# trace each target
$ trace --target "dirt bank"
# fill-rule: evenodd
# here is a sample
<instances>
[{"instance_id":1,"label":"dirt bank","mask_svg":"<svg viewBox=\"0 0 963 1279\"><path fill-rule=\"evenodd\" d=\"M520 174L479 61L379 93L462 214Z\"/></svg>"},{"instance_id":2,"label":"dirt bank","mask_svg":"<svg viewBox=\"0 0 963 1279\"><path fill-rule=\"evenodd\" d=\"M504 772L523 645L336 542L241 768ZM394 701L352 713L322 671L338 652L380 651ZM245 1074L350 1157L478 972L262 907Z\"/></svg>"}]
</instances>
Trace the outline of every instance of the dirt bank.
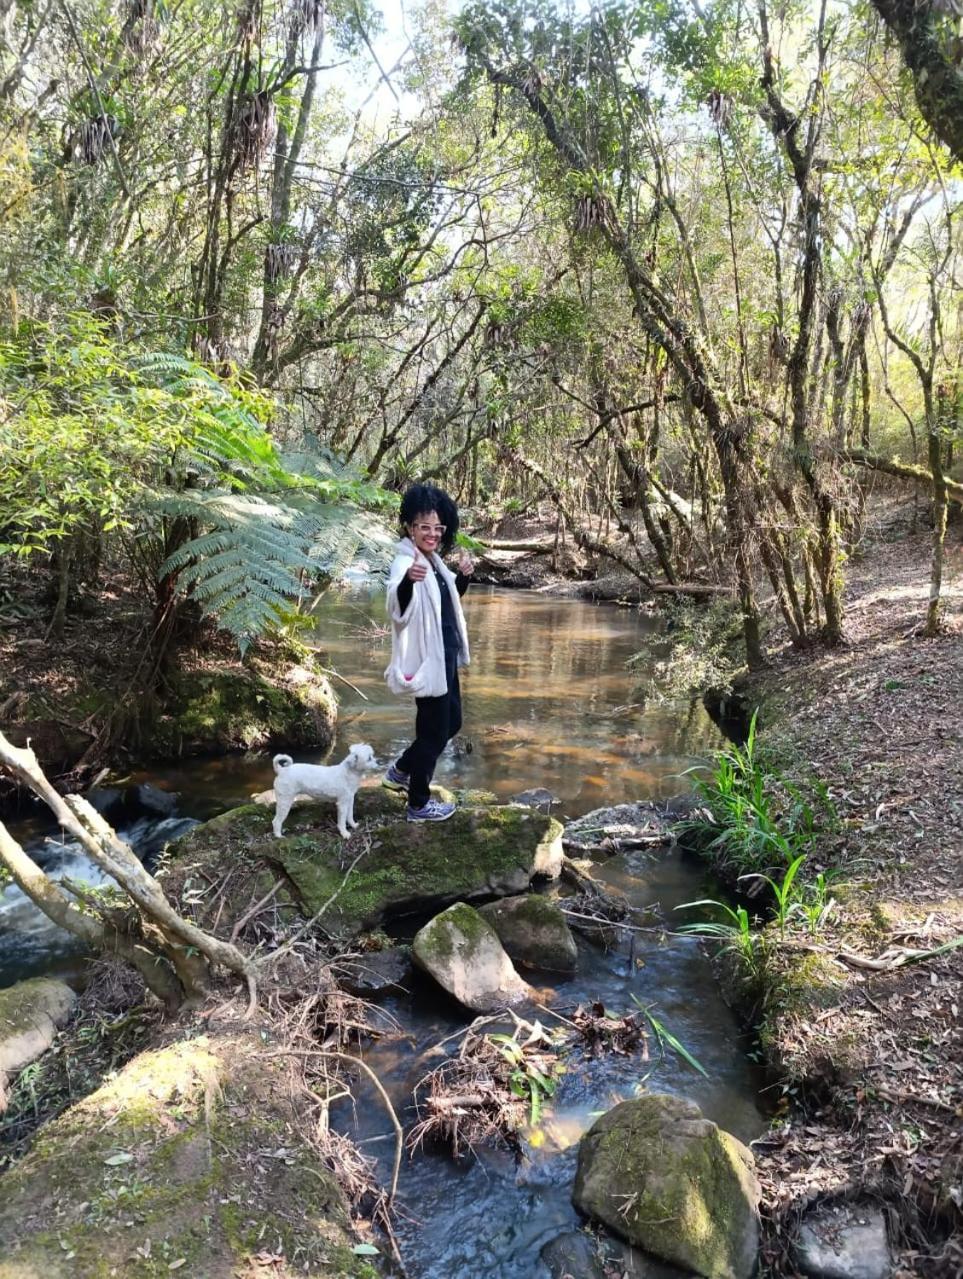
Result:
<instances>
[{"instance_id":1,"label":"dirt bank","mask_svg":"<svg viewBox=\"0 0 963 1279\"><path fill-rule=\"evenodd\" d=\"M963 556L957 528L948 541L946 583L947 631L935 641L917 638L928 589L929 532L897 522L883 529L848 566L847 645L834 651L774 654L773 667L750 690L762 707L761 748L782 772L807 784L814 775L825 783L837 815L834 830L823 836L806 869L839 868L836 915L806 950L784 948L767 967L767 1007L762 1017L762 1042L788 1107L785 1120L756 1150L764 1184L768 1235L765 1273L796 1273L785 1248L800 1214L815 1198L866 1194L886 1204L899 1277L963 1275L963 1055L959 1011L963 998L963 948L941 950L963 938Z\"/></svg>"}]
</instances>

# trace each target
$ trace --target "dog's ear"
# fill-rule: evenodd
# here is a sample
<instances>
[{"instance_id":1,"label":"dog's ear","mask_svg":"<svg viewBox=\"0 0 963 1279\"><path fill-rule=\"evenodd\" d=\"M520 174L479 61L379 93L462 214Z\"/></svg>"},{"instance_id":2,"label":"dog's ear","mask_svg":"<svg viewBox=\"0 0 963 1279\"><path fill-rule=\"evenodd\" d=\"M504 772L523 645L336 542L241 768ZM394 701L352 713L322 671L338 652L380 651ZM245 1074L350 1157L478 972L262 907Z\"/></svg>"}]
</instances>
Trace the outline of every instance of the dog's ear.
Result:
<instances>
[{"instance_id":1,"label":"dog's ear","mask_svg":"<svg viewBox=\"0 0 963 1279\"><path fill-rule=\"evenodd\" d=\"M366 769L367 763L362 753L364 747L356 745L350 748L349 753L349 767L356 771L362 772Z\"/></svg>"}]
</instances>

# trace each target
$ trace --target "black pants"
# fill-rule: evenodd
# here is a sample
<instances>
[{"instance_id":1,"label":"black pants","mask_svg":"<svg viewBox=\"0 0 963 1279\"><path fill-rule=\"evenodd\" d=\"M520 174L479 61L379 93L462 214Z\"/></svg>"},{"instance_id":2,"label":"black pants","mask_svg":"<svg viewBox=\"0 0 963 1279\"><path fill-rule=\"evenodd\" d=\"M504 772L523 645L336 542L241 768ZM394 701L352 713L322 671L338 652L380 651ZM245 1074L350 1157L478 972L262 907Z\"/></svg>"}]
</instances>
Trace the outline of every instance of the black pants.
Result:
<instances>
[{"instance_id":1,"label":"black pants","mask_svg":"<svg viewBox=\"0 0 963 1279\"><path fill-rule=\"evenodd\" d=\"M397 761L397 768L410 776L408 804L413 808L422 808L428 801L430 784L437 761L448 741L458 733L462 724L462 707L456 655L445 652L448 692L440 697L416 698L416 738Z\"/></svg>"}]
</instances>

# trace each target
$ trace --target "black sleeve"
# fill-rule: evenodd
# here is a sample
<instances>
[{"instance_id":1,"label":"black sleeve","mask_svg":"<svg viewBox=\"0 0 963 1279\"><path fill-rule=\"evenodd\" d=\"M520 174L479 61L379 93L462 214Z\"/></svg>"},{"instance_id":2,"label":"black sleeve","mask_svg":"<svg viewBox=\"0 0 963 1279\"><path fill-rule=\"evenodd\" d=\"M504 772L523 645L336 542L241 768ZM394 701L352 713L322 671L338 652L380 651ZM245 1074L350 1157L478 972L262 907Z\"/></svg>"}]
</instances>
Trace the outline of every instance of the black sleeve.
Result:
<instances>
[{"instance_id":1,"label":"black sleeve","mask_svg":"<svg viewBox=\"0 0 963 1279\"><path fill-rule=\"evenodd\" d=\"M407 609L411 601L413 592L413 582L406 575L400 581L397 588L397 598L399 611L403 614Z\"/></svg>"},{"instance_id":2,"label":"black sleeve","mask_svg":"<svg viewBox=\"0 0 963 1279\"><path fill-rule=\"evenodd\" d=\"M471 581L471 576L457 572L455 579L455 586L460 597L464 595Z\"/></svg>"}]
</instances>

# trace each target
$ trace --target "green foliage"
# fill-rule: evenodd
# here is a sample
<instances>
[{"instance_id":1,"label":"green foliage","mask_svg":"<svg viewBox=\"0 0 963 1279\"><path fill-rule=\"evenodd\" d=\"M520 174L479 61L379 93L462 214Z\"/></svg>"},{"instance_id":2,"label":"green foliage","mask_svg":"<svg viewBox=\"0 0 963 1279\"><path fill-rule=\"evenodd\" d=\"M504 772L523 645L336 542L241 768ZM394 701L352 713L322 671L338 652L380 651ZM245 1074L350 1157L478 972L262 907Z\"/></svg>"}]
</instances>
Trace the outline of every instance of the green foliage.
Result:
<instances>
[{"instance_id":1,"label":"green foliage","mask_svg":"<svg viewBox=\"0 0 963 1279\"><path fill-rule=\"evenodd\" d=\"M87 316L69 314L61 324L30 324L0 344L0 508L3 512L0 553L24 556L50 552L59 541L83 533L104 533L133 523L133 509L145 484L181 442L185 419L169 395L149 387L99 323Z\"/></svg>"},{"instance_id":2,"label":"green foliage","mask_svg":"<svg viewBox=\"0 0 963 1279\"><path fill-rule=\"evenodd\" d=\"M799 871L806 859L806 854L802 853L795 857L785 871L781 879L775 880L770 876L762 874L752 874L740 877L740 879L756 879L768 884L772 892L775 905L775 920L781 936L784 936L787 923L796 912L801 901L800 891L795 882Z\"/></svg>"},{"instance_id":3,"label":"green foliage","mask_svg":"<svg viewBox=\"0 0 963 1279\"><path fill-rule=\"evenodd\" d=\"M510 1089L514 1095L529 1102L529 1122L532 1128L537 1127L540 1122L544 1101L554 1096L557 1088L557 1081L547 1075L526 1057L523 1046L507 1034L494 1033L487 1036L513 1069L509 1078Z\"/></svg>"},{"instance_id":4,"label":"green foliage","mask_svg":"<svg viewBox=\"0 0 963 1279\"><path fill-rule=\"evenodd\" d=\"M326 456L302 454L284 460L255 413L269 407L263 396L220 382L191 361L166 355L145 360L145 369L159 379L184 410L189 427L180 451L166 472L172 482L145 495L144 512L163 521L168 530L173 526L201 530L170 550L157 572L176 579L178 591L190 594L202 611L236 639L242 651L260 634L284 627L292 599L330 580L358 552L380 567L390 558L391 540L381 521L361 507L360 502L383 507L389 498Z\"/></svg>"},{"instance_id":5,"label":"green foliage","mask_svg":"<svg viewBox=\"0 0 963 1279\"><path fill-rule=\"evenodd\" d=\"M641 1010L653 1031L660 1053L664 1057L667 1048L675 1052L687 1065L708 1079L708 1073L699 1061L652 1011L653 1005L643 1005L639 999L633 994L632 999Z\"/></svg>"},{"instance_id":6,"label":"green foliage","mask_svg":"<svg viewBox=\"0 0 963 1279\"><path fill-rule=\"evenodd\" d=\"M237 379L221 380L203 366L172 352L135 352L115 341L99 321L73 314L60 325L32 325L0 346L0 406L5 428L0 446L0 507L4 512L0 554L47 555L59 542L82 534L99 538L122 532L153 567L158 579L170 578L245 649L254 636L281 625L291 600L331 579L356 554L363 554L377 568L389 558L391 541L378 512L394 505L394 499L322 452L283 458L264 425L275 409L269 398Z\"/></svg>"},{"instance_id":7,"label":"green foliage","mask_svg":"<svg viewBox=\"0 0 963 1279\"><path fill-rule=\"evenodd\" d=\"M715 899L701 899L696 901L680 904L675 910L688 910L708 907L722 916L722 919L701 921L680 926L679 932L693 934L714 939L722 943L722 949L736 955L750 978L759 976L762 941L760 934L753 930L751 919L745 907L741 905L733 906Z\"/></svg>"},{"instance_id":8,"label":"green foliage","mask_svg":"<svg viewBox=\"0 0 963 1279\"><path fill-rule=\"evenodd\" d=\"M800 790L760 761L757 749L757 719L754 713L744 746L733 744L718 753L708 777L695 777L694 786L708 813L691 817L678 824L679 831L694 838L722 868L742 876L765 874L773 866L789 870L800 855L809 851L819 831L819 809ZM831 820L834 815L824 787L819 801L823 817Z\"/></svg>"}]
</instances>

